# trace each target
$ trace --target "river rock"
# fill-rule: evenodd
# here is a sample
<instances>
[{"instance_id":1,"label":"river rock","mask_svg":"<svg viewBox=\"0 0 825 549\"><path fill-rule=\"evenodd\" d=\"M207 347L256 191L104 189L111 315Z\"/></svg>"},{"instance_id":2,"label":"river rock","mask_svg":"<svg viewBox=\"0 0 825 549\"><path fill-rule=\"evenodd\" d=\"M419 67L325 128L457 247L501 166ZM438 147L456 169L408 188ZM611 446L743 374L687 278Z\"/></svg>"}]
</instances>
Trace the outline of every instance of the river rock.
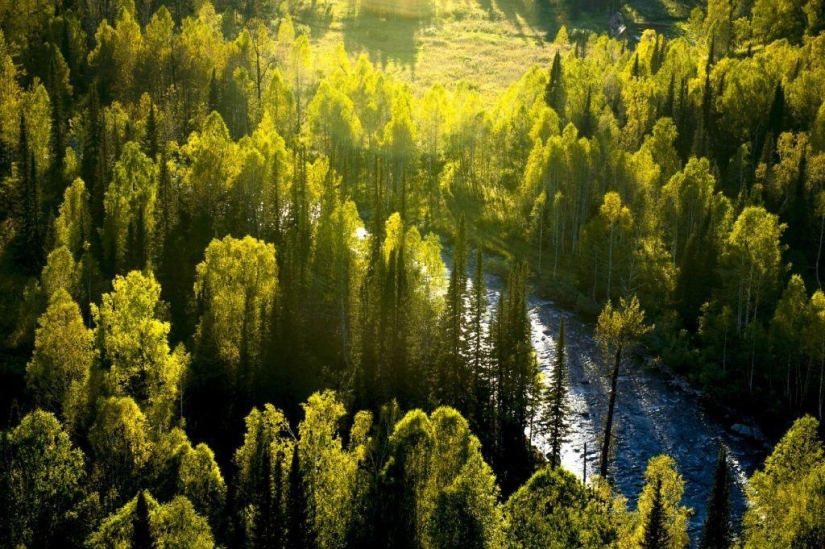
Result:
<instances>
[{"instance_id":1,"label":"river rock","mask_svg":"<svg viewBox=\"0 0 825 549\"><path fill-rule=\"evenodd\" d=\"M731 431L745 437L754 437L754 429L746 425L740 424L735 424L731 426Z\"/></svg>"}]
</instances>

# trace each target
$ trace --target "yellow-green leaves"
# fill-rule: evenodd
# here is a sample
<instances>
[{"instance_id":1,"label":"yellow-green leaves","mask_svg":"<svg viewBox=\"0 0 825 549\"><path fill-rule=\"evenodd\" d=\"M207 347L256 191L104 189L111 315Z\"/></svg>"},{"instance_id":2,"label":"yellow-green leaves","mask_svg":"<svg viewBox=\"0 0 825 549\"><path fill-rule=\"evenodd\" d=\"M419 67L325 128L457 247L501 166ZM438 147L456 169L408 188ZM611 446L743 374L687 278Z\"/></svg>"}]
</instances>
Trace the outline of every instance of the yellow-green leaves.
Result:
<instances>
[{"instance_id":1,"label":"yellow-green leaves","mask_svg":"<svg viewBox=\"0 0 825 549\"><path fill-rule=\"evenodd\" d=\"M360 444L345 450L340 435L340 423L345 415L345 409L331 390L311 395L303 406L305 417L298 427L300 438L298 445L303 482L306 488L307 508L310 529L318 546L323 548L346 547L348 528L357 518L365 495L358 492L357 473L365 452ZM365 432L363 419L356 424L356 434ZM356 442L360 439L364 443L363 436L355 436Z\"/></svg>"},{"instance_id":2,"label":"yellow-green leaves","mask_svg":"<svg viewBox=\"0 0 825 549\"><path fill-rule=\"evenodd\" d=\"M225 364L229 372L238 383L251 382L257 369L263 365L263 353L274 301L278 288L278 268L275 258L275 247L248 236L240 240L228 236L221 240L213 240L206 250L204 261L198 265L194 293L204 309L196 335L196 343L201 350L208 349Z\"/></svg>"},{"instance_id":3,"label":"yellow-green leaves","mask_svg":"<svg viewBox=\"0 0 825 549\"><path fill-rule=\"evenodd\" d=\"M82 509L78 507L82 497L81 484L85 476L83 452L73 447L68 435L53 414L37 410L24 417L20 424L8 433L0 433L0 447L5 458L0 462L0 484L3 488L3 503L5 507L0 514L7 523L0 526L0 531L11 536L3 541L19 547L34 547L68 545L74 540L65 538L66 534L72 531Z\"/></svg>"},{"instance_id":4,"label":"yellow-green leaves","mask_svg":"<svg viewBox=\"0 0 825 549\"><path fill-rule=\"evenodd\" d=\"M606 354L617 347L625 347L631 345L641 337L652 330L654 326L646 325L644 319L645 313L641 308L637 297L634 295L629 301L624 298L620 299L619 305L616 309L611 302L607 303L599 316L596 331L596 338Z\"/></svg>"},{"instance_id":5,"label":"yellow-green leaves","mask_svg":"<svg viewBox=\"0 0 825 549\"><path fill-rule=\"evenodd\" d=\"M104 226L104 242L106 255L111 269L121 274L131 269L142 269L151 263L155 220L155 205L157 196L156 173L156 165L140 149L138 143L130 142L125 145L120 159L114 167L114 177L105 195L104 204L106 215Z\"/></svg>"},{"instance_id":6,"label":"yellow-green leaves","mask_svg":"<svg viewBox=\"0 0 825 549\"><path fill-rule=\"evenodd\" d=\"M386 519L394 539L408 539L416 547L497 547L501 545L501 511L496 502L498 491L492 472L481 456L479 440L471 434L466 420L454 409L441 406L428 417L422 410L413 410L398 422L389 440L390 458L382 474L391 491L389 515Z\"/></svg>"},{"instance_id":7,"label":"yellow-green leaves","mask_svg":"<svg viewBox=\"0 0 825 549\"><path fill-rule=\"evenodd\" d=\"M688 520L692 512L690 509L681 505L685 484L684 480L677 470L675 461L671 456L662 455L653 458L649 461L645 476L646 483L640 495L637 510L634 514L635 525L628 539L621 539L619 547L639 547L645 538L646 530L649 526L654 504L659 505L667 544L663 549L682 549L689 544L687 529ZM655 493L658 487L659 493L657 498Z\"/></svg>"},{"instance_id":8,"label":"yellow-green leaves","mask_svg":"<svg viewBox=\"0 0 825 549\"><path fill-rule=\"evenodd\" d=\"M105 369L106 390L110 395L132 397L138 402L154 427L164 428L170 425L181 387L181 381L190 359L181 345L171 352L167 339L171 325L156 318L156 313L159 307L160 287L152 275L146 276L134 270L125 277L116 277L113 283L113 291L102 296L101 305L92 309L97 329L97 342Z\"/></svg>"},{"instance_id":9,"label":"yellow-green leaves","mask_svg":"<svg viewBox=\"0 0 825 549\"><path fill-rule=\"evenodd\" d=\"M162 504L155 500L147 491L143 493L148 514L150 542L157 548L171 548L186 547L194 549L211 549L214 545L211 530L206 520L196 512L189 500L182 496L178 496L168 503ZM135 534L136 512L139 495L124 505L124 506L104 520L97 531L87 540L86 545L92 549L104 548L129 549L135 542Z\"/></svg>"},{"instance_id":10,"label":"yellow-green leaves","mask_svg":"<svg viewBox=\"0 0 825 549\"><path fill-rule=\"evenodd\" d=\"M744 517L745 536L745 548L756 548L813 547L820 546L825 538L825 468L822 444L818 437L819 423L809 415L797 420L767 458L764 469L756 472L747 488L748 497L751 504Z\"/></svg>"},{"instance_id":11,"label":"yellow-green leaves","mask_svg":"<svg viewBox=\"0 0 825 549\"><path fill-rule=\"evenodd\" d=\"M40 405L59 414L71 427L88 396L87 384L97 352L94 348L94 333L85 326L78 306L65 290L60 289L51 297L48 308L38 321L39 326L35 335L35 348L33 356L27 367L27 383Z\"/></svg>"}]
</instances>

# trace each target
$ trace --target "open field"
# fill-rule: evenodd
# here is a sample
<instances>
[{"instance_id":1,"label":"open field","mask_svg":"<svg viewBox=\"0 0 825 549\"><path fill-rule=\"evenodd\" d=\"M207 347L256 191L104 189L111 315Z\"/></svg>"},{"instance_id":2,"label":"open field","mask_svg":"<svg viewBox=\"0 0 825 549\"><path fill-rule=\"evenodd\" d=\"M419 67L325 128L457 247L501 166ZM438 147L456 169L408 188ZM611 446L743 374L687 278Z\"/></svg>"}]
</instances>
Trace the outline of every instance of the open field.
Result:
<instances>
[{"instance_id":1,"label":"open field","mask_svg":"<svg viewBox=\"0 0 825 549\"><path fill-rule=\"evenodd\" d=\"M450 87L460 80L470 81L486 101L490 101L534 64L548 66L556 49L553 42L561 26L605 32L612 7L610 1L582 3L604 7L578 7L576 2L564 0L437 0L435 9L428 15L412 15L411 2L388 2L394 6L379 13L369 9L365 0L331 0L304 11L296 23L308 26L313 44L320 52L331 52L342 42L351 58L365 53L374 64L386 72L410 82L414 93L419 94L438 81ZM695 2L676 2L672 0L646 0L623 3L622 11L642 28L648 23L660 31L677 32L674 24L687 18Z\"/></svg>"}]
</instances>

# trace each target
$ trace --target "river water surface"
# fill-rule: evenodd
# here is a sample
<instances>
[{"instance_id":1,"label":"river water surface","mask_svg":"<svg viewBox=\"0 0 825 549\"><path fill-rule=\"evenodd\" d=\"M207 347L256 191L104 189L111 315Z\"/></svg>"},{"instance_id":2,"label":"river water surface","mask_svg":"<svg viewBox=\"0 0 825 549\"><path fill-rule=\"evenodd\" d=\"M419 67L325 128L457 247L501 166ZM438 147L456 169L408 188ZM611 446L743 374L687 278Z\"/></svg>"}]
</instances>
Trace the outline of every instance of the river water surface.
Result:
<instances>
[{"instance_id":1,"label":"river water surface","mask_svg":"<svg viewBox=\"0 0 825 549\"><path fill-rule=\"evenodd\" d=\"M744 485L746 477L762 464L769 447L756 429L756 437L739 435L726 421L707 412L703 405L704 395L691 387L682 379L625 359L619 379L614 424L615 445L610 472L616 490L628 498L629 508L634 510L637 497L644 483L644 471L649 458L662 454L672 455L686 484L682 504L694 509L688 529L694 546L698 543L713 479L719 443L727 445L734 478L732 494L734 515L738 521L745 509ZM542 371L548 376L552 368L560 320L564 314L569 376L569 394L571 433L562 453L562 465L580 478L597 471L600 435L606 414L609 391L609 378L598 346L593 337L593 328L553 302L531 293L528 298L533 344ZM497 302L502 280L489 273L486 277L490 315ZM529 433L536 447L543 449L547 446L540 436Z\"/></svg>"}]
</instances>

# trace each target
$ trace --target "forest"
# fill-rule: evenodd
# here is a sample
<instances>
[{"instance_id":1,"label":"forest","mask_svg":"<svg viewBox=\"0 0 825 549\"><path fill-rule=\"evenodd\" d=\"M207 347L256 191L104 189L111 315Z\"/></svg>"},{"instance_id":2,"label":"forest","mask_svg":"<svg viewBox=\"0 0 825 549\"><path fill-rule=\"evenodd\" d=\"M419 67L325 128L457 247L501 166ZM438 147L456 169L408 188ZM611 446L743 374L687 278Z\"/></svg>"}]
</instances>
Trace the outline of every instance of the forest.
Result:
<instances>
[{"instance_id":1,"label":"forest","mask_svg":"<svg viewBox=\"0 0 825 549\"><path fill-rule=\"evenodd\" d=\"M0 547L586 548L825 548L825 289L825 0L596 1L520 0L0 0ZM694 536L683 473L667 453L633 465L641 489L623 495L612 479L624 380L658 364L693 388L709 409L752 418L769 434L771 449L757 469L742 471L720 440L703 514ZM530 299L540 294L592 327L607 398L596 449L598 467L586 479L562 466L562 448L571 438L570 364L578 349L565 344L565 315L553 330L553 360L543 363L534 346ZM630 30L613 37L606 21L618 9ZM741 485L747 501L741 513L732 504L732 489Z\"/></svg>"}]
</instances>

